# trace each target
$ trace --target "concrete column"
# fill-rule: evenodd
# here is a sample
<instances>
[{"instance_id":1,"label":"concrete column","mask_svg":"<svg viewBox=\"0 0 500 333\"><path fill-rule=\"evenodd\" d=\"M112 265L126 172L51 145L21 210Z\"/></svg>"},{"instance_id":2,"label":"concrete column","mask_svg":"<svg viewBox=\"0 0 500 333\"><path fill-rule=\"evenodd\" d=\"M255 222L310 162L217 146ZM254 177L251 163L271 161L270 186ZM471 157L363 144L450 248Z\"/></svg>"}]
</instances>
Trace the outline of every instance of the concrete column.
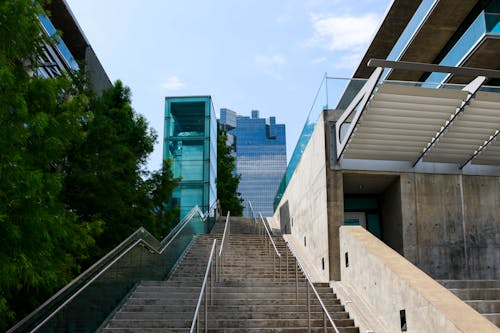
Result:
<instances>
[{"instance_id":1,"label":"concrete column","mask_svg":"<svg viewBox=\"0 0 500 333\"><path fill-rule=\"evenodd\" d=\"M416 195L415 193L416 189L415 178L415 174L401 174L400 182L401 186L402 225L403 251L404 257L414 264L418 265L418 252L417 218Z\"/></svg>"},{"instance_id":2,"label":"concrete column","mask_svg":"<svg viewBox=\"0 0 500 333\"><path fill-rule=\"evenodd\" d=\"M330 170L328 167L327 172L327 199L328 221L328 238L329 260L329 279L339 281L340 279L340 256L339 233L339 227L343 225L344 217L344 206L343 183L343 175L341 171Z\"/></svg>"}]
</instances>

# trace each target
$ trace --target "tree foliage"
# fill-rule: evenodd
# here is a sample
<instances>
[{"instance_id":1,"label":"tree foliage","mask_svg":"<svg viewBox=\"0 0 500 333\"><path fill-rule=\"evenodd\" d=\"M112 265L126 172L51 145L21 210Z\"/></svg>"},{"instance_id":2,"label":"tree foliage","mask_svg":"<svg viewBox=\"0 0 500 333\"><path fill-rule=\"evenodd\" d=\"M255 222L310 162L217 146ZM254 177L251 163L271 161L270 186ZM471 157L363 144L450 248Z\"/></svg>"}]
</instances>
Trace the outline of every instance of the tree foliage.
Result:
<instances>
[{"instance_id":1,"label":"tree foliage","mask_svg":"<svg viewBox=\"0 0 500 333\"><path fill-rule=\"evenodd\" d=\"M36 55L43 40L35 15L41 10L36 2L29 0L13 0L0 3L0 59L0 245L0 330L26 313L56 289L71 279L79 271L79 261L88 255L87 251L94 243L94 237L100 230L100 221L78 220L76 215L68 209L60 199L64 178L62 167L72 146L84 140L85 132L81 125L87 118L88 99L84 95L73 94L79 89L69 77L61 77L57 79L41 79L29 76L28 71L36 66Z\"/></svg>"},{"instance_id":2,"label":"tree foliage","mask_svg":"<svg viewBox=\"0 0 500 333\"><path fill-rule=\"evenodd\" d=\"M217 194L223 214L227 214L229 210L232 216L241 216L243 212L243 208L241 194L237 191L239 183L240 176L233 173L236 167L235 158L232 154L233 147L227 145L227 134L218 123L217 138Z\"/></svg>"},{"instance_id":3,"label":"tree foliage","mask_svg":"<svg viewBox=\"0 0 500 333\"><path fill-rule=\"evenodd\" d=\"M165 168L150 174L143 169L156 137L145 119L132 110L129 89L119 81L99 97L91 93L82 74L73 73L54 79L47 79L29 76L36 71L40 45L48 39L42 34L36 16L41 10L39 2L30 0L2 0L0 4L0 152L0 268L0 330L4 330L28 313L74 277L86 266L142 225L157 235L166 233L174 216L169 208L159 204L169 200L178 180Z\"/></svg>"}]
</instances>

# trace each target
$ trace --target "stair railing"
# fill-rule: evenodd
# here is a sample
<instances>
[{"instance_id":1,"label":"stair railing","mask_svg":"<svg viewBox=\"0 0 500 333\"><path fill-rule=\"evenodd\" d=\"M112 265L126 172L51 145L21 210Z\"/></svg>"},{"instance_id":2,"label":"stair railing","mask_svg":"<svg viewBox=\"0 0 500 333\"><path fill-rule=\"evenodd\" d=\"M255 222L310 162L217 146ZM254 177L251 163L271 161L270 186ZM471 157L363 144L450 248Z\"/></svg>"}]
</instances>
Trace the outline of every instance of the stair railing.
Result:
<instances>
[{"instance_id":1,"label":"stair railing","mask_svg":"<svg viewBox=\"0 0 500 333\"><path fill-rule=\"evenodd\" d=\"M292 254L295 258L295 268L296 290L296 299L298 305L298 268L302 271L306 279L306 298L308 317L308 332L311 333L311 312L310 291L312 288L313 293L316 297L322 309L323 315L323 328L325 333L327 332L327 318L336 333L340 333L334 321L330 315L326 307L313 284L307 272L303 266L300 262L296 253L290 243L286 241L287 248Z\"/></svg>"},{"instance_id":2,"label":"stair railing","mask_svg":"<svg viewBox=\"0 0 500 333\"><path fill-rule=\"evenodd\" d=\"M214 271L213 266L214 262L214 258L216 254L216 247L217 239L214 239L210 254L207 265L203 282L201 288L200 293L195 310L193 317L192 324L190 329L190 333L192 333L196 330L197 333L199 332L200 320L200 310L202 299L204 299L204 332L208 332L208 300L210 297L210 304L213 305L213 284L214 278L213 273Z\"/></svg>"},{"instance_id":3,"label":"stair railing","mask_svg":"<svg viewBox=\"0 0 500 333\"><path fill-rule=\"evenodd\" d=\"M87 304L99 298L100 282L106 274L118 276L114 271L124 267L122 261L128 256L135 257L133 251L143 247L148 257L137 262L138 268L133 270L127 269L127 274L120 275L121 280L117 280L113 285L118 299L122 299L134 284L138 281L146 279L163 279L179 257L177 252L171 256L169 251L176 246L171 245L175 242L187 246L189 242L181 233L191 235L191 231L185 228L193 218L201 212L197 206L192 209L166 237L160 242L143 227L139 228L121 243L59 291L48 300L14 326L8 330L9 333L20 332L34 332L40 329L51 330L59 330L49 325L65 325L64 321L71 321L75 316L82 318L77 309L75 310L74 302L78 302L81 298L90 297L91 301L87 300L83 303ZM96 329L116 306L115 299L100 298L99 308L90 315L96 323L86 323L86 330ZM162 263L166 269L161 271L153 271L145 267L152 263ZM207 219L208 213L200 216L202 220ZM165 257L171 258L173 262L166 262ZM70 313L67 315L61 313L66 311ZM98 291L92 292L95 288Z\"/></svg>"},{"instance_id":4,"label":"stair railing","mask_svg":"<svg viewBox=\"0 0 500 333\"><path fill-rule=\"evenodd\" d=\"M230 211L227 212L227 213L224 231L221 243L219 250L218 258L214 259L216 260L216 277L217 281L220 281L222 277L223 273L224 257L225 251L224 247L226 240L229 241L230 233Z\"/></svg>"},{"instance_id":5,"label":"stair railing","mask_svg":"<svg viewBox=\"0 0 500 333\"><path fill-rule=\"evenodd\" d=\"M278 258L279 262L279 281L281 284L281 255L277 249L277 248L269 230L265 222L261 213L259 213L261 221L269 240L267 248L268 250L268 254L270 254L271 250L271 244L274 249L273 258L273 268L274 266L273 275L273 280L277 279L276 278L276 258Z\"/></svg>"},{"instance_id":6,"label":"stair railing","mask_svg":"<svg viewBox=\"0 0 500 333\"><path fill-rule=\"evenodd\" d=\"M250 218L254 220L254 230L258 231L258 233L259 235L264 237L265 235L263 231L263 229L259 224L257 218L257 217L254 211L253 206L250 200L248 201L249 211Z\"/></svg>"}]
</instances>

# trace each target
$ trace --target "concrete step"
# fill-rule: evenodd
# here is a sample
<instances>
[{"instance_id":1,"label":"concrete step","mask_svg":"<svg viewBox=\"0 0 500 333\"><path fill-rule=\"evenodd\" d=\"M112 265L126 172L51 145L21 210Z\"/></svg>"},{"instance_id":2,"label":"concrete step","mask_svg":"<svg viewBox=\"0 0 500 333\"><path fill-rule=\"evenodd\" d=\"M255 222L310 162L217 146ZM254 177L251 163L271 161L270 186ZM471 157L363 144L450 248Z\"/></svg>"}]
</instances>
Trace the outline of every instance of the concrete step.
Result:
<instances>
[{"instance_id":1,"label":"concrete step","mask_svg":"<svg viewBox=\"0 0 500 333\"><path fill-rule=\"evenodd\" d=\"M267 328L278 327L282 328L287 327L307 327L309 321L307 318L293 319L280 319L276 318L272 319L252 319L252 318L243 320L235 319L215 319L213 318L208 321L208 328ZM179 319L175 320L166 320L156 319L152 320L128 319L114 319L108 323L107 327L112 328L173 328L188 327L192 324L192 319L186 320ZM337 327L353 327L355 322L351 319L334 319L334 322ZM313 327L323 327L323 319L314 319L310 318L310 325ZM203 321L199 323L203 325Z\"/></svg>"},{"instance_id":2,"label":"concrete step","mask_svg":"<svg viewBox=\"0 0 500 333\"><path fill-rule=\"evenodd\" d=\"M498 327L500 327L500 313L496 313L492 314L493 313L489 313L487 314L483 314L483 316Z\"/></svg>"},{"instance_id":3,"label":"concrete step","mask_svg":"<svg viewBox=\"0 0 500 333\"><path fill-rule=\"evenodd\" d=\"M274 250L269 251L259 234L249 234L247 226L237 227L236 221L232 227L232 233L225 241L224 250L224 265L220 281L214 282L212 305L208 307L209 331L216 332L304 332L308 324L307 309L306 281L303 274L299 270L298 301L296 291L294 258L289 254L289 261L286 267L285 253L289 253L282 238L273 237L282 256L281 269L278 259L274 260ZM220 238L222 234L198 235L168 281L143 281L130 296L102 332L185 332L190 325L199 294L214 236ZM345 327L341 332L358 332L349 316L328 285L328 283L315 285L326 307L339 326ZM323 324L323 310L310 290L310 303L312 332L318 331ZM285 283L287 275L287 268L290 281ZM203 308L200 319L203 321ZM280 272L282 280L279 284Z\"/></svg>"},{"instance_id":4,"label":"concrete step","mask_svg":"<svg viewBox=\"0 0 500 333\"><path fill-rule=\"evenodd\" d=\"M209 306L208 313L209 320L234 319L242 320L253 319L307 319L308 313L305 307L300 311L287 312L283 311L269 312L247 312L243 311L235 312L227 312L224 307L215 308ZM181 319L192 320L194 311L189 312L185 311L157 312L150 311L146 312L131 311L131 312L124 311L116 312L115 319L144 320L172 320ZM349 319L349 315L345 312L334 312L329 315L334 319ZM311 311L311 319L323 319L323 311Z\"/></svg>"},{"instance_id":5,"label":"concrete step","mask_svg":"<svg viewBox=\"0 0 500 333\"><path fill-rule=\"evenodd\" d=\"M469 289L490 288L500 288L500 280L439 280L440 283L447 288L452 289Z\"/></svg>"},{"instance_id":6,"label":"concrete step","mask_svg":"<svg viewBox=\"0 0 500 333\"><path fill-rule=\"evenodd\" d=\"M463 300L500 300L500 288L483 288L481 289L448 289L451 291L457 296Z\"/></svg>"},{"instance_id":7,"label":"concrete step","mask_svg":"<svg viewBox=\"0 0 500 333\"><path fill-rule=\"evenodd\" d=\"M291 312L295 311L302 312L306 310L306 303L304 303L297 305L292 302L292 304L278 305L280 304L262 304L248 305L250 304L232 306L230 305L222 305L224 309L227 309L229 313L252 312L267 312L271 313L278 312ZM185 305L181 306L180 304L160 305L138 305L124 304L120 311L129 312L186 312L186 311L192 315L194 312L194 305ZM330 313L340 312L344 311L344 306L339 304L334 305L328 305L327 308ZM312 303L310 307L312 312L322 312L321 306ZM209 311L217 311L221 306L215 305L211 305Z\"/></svg>"},{"instance_id":8,"label":"concrete step","mask_svg":"<svg viewBox=\"0 0 500 333\"><path fill-rule=\"evenodd\" d=\"M266 328L268 329L260 328L240 328L208 329L208 333L243 333L248 332L271 333L299 333L308 332L308 327L295 327L293 328ZM106 328L102 330L102 332L111 333L165 333L165 330L161 328ZM339 327L339 333L359 333L359 329L356 327ZM185 333L189 332L189 328L169 328L168 332L173 333ZM324 328L315 328L311 328L311 333L324 333ZM332 328L328 328L326 332L335 332ZM204 331L201 328L200 331Z\"/></svg>"},{"instance_id":9,"label":"concrete step","mask_svg":"<svg viewBox=\"0 0 500 333\"><path fill-rule=\"evenodd\" d=\"M467 304L473 308L477 311L482 314L491 313L500 313L500 300L472 300L464 302Z\"/></svg>"}]
</instances>

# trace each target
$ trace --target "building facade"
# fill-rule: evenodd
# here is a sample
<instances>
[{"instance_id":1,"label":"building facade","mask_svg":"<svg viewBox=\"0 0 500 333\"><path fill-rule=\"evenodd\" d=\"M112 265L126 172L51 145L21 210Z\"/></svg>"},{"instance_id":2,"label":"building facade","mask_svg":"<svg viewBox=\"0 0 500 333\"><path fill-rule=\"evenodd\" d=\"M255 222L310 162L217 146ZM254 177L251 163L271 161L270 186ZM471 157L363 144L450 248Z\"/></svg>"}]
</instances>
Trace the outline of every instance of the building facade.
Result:
<instances>
[{"instance_id":1,"label":"building facade","mask_svg":"<svg viewBox=\"0 0 500 333\"><path fill-rule=\"evenodd\" d=\"M236 174L241 175L238 191L244 201L244 215L248 217L248 202L251 202L255 212L260 212L265 216L271 216L273 212L273 200L286 168L286 141L285 124L276 124L276 117L270 117L266 119L259 117L259 111L253 110L250 117L236 115L235 127L229 131L228 141L233 141L236 158ZM233 114L226 109L221 109L221 125L230 128Z\"/></svg>"},{"instance_id":2,"label":"building facade","mask_svg":"<svg viewBox=\"0 0 500 333\"><path fill-rule=\"evenodd\" d=\"M185 97L166 97L165 112L163 159L172 159L172 169L174 176L182 179L173 194L173 204L179 206L181 219L197 204L204 213L217 199L216 183L217 171L217 141L216 120L211 96L189 96Z\"/></svg>"},{"instance_id":3,"label":"building facade","mask_svg":"<svg viewBox=\"0 0 500 333\"><path fill-rule=\"evenodd\" d=\"M44 9L51 14L50 16L45 13L40 13L38 17L43 31L49 36L54 37L55 43L45 43L43 46L43 52L39 60L40 66L35 74L47 78L57 76L64 72L75 71L84 71L88 74L90 86L94 92L99 93L104 89L111 87L112 84L89 42L84 34L65 0L54 0L44 4Z\"/></svg>"},{"instance_id":4,"label":"building facade","mask_svg":"<svg viewBox=\"0 0 500 333\"><path fill-rule=\"evenodd\" d=\"M483 1L409 1L395 0L391 5L353 77L342 80L326 77L305 127L312 129L303 132L293 156L297 162L290 170L282 191L278 193L275 213L272 220L287 236L288 241L303 252L303 262L307 262L310 275L316 276L318 281L339 281L339 290L348 290L349 300L362 299L378 320L388 327L384 332L456 332L433 323L433 330L417 328L427 313L396 282L416 286L421 282L398 269L403 266L423 272L422 280L437 291L444 287L432 280L500 280L500 130L500 21L499 0ZM472 298L477 302L498 302L498 295L481 296ZM484 316L498 325L498 310ZM373 269L376 261L385 262L380 269ZM411 315L400 321L400 314L406 311ZM356 321L362 321L362 315L352 314Z\"/></svg>"}]
</instances>

